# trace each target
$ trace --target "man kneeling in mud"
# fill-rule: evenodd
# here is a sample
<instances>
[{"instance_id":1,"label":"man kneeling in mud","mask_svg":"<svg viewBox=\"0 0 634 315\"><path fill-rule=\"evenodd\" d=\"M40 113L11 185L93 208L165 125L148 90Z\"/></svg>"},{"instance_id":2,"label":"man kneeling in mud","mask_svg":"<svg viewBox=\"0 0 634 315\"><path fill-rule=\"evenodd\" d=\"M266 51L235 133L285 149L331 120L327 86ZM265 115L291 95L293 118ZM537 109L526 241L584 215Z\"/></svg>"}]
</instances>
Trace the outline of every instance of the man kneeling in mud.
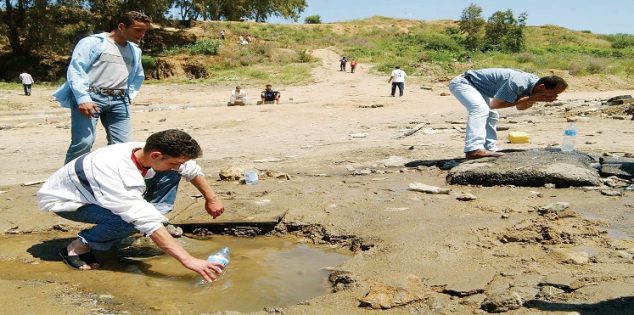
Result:
<instances>
[{"instance_id":1,"label":"man kneeling in mud","mask_svg":"<svg viewBox=\"0 0 634 315\"><path fill-rule=\"evenodd\" d=\"M181 130L171 129L151 134L145 143L133 142L109 145L82 156L68 163L51 176L37 193L40 208L45 211L51 211L62 217L73 221L95 224L92 228L81 231L78 238L60 250L60 255L69 266L82 270L95 269L101 267L90 250L107 250L118 241L139 231L148 236L164 251L175 258L185 267L200 274L206 281L214 281L222 271L222 265L195 258L176 242L165 227L168 220L164 215L172 209L181 176L192 183L204 196L206 210L214 219L224 212L223 204L212 190L194 159L202 155L201 146L189 135Z\"/></svg>"}]
</instances>

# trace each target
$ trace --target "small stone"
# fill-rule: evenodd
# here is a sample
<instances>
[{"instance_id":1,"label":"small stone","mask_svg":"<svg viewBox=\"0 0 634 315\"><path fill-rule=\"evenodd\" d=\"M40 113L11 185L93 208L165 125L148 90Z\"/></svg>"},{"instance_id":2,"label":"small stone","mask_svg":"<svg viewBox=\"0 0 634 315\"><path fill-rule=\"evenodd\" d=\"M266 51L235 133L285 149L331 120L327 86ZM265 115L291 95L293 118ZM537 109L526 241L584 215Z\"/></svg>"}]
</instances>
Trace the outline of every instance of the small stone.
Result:
<instances>
[{"instance_id":1,"label":"small stone","mask_svg":"<svg viewBox=\"0 0 634 315\"><path fill-rule=\"evenodd\" d=\"M220 170L219 174L220 180L236 181L240 180L243 176L243 175L245 168L241 167L232 166L232 167L225 168Z\"/></svg>"},{"instance_id":2,"label":"small stone","mask_svg":"<svg viewBox=\"0 0 634 315\"><path fill-rule=\"evenodd\" d=\"M348 136L354 139L357 138L366 138L368 135L368 133L352 133L354 134L349 134Z\"/></svg>"},{"instance_id":3,"label":"small stone","mask_svg":"<svg viewBox=\"0 0 634 315\"><path fill-rule=\"evenodd\" d=\"M470 201L475 200L478 198L474 195L469 193L463 193L456 198L456 199L462 201Z\"/></svg>"},{"instance_id":4,"label":"small stone","mask_svg":"<svg viewBox=\"0 0 634 315\"><path fill-rule=\"evenodd\" d=\"M537 191L530 191L529 193L530 198L542 198L543 196L543 194L541 192Z\"/></svg>"},{"instance_id":5,"label":"small stone","mask_svg":"<svg viewBox=\"0 0 634 315\"><path fill-rule=\"evenodd\" d=\"M492 313L496 313L505 312L521 308L523 303L521 296L517 292L504 291L487 294L487 298L481 304L480 308L488 312Z\"/></svg>"},{"instance_id":6,"label":"small stone","mask_svg":"<svg viewBox=\"0 0 634 315\"><path fill-rule=\"evenodd\" d=\"M615 190L600 190L601 194L607 196L620 196L623 194L619 191Z\"/></svg>"},{"instance_id":7,"label":"small stone","mask_svg":"<svg viewBox=\"0 0 634 315\"><path fill-rule=\"evenodd\" d=\"M181 237L183 235L183 231L182 228L179 227L172 224L168 224L165 226L167 230L172 237L177 238Z\"/></svg>"},{"instance_id":8,"label":"small stone","mask_svg":"<svg viewBox=\"0 0 634 315\"><path fill-rule=\"evenodd\" d=\"M398 156L390 156L387 160L383 161L385 162L383 163L385 167L401 167L403 166L411 160Z\"/></svg>"},{"instance_id":9,"label":"small stone","mask_svg":"<svg viewBox=\"0 0 634 315\"><path fill-rule=\"evenodd\" d=\"M415 293L402 288L394 287L379 283L375 283L371 287L368 293L360 301L363 306L368 306L374 309L390 309L399 306L405 305L423 299Z\"/></svg>"},{"instance_id":10,"label":"small stone","mask_svg":"<svg viewBox=\"0 0 634 315\"><path fill-rule=\"evenodd\" d=\"M553 213L559 213L569 208L571 203L567 202L558 202L556 203L552 203L542 207L538 208L538 213L542 214Z\"/></svg>"},{"instance_id":11,"label":"small stone","mask_svg":"<svg viewBox=\"0 0 634 315\"><path fill-rule=\"evenodd\" d=\"M415 182L409 184L409 190L427 193L432 194L449 194L450 190L450 189L433 186Z\"/></svg>"}]
</instances>

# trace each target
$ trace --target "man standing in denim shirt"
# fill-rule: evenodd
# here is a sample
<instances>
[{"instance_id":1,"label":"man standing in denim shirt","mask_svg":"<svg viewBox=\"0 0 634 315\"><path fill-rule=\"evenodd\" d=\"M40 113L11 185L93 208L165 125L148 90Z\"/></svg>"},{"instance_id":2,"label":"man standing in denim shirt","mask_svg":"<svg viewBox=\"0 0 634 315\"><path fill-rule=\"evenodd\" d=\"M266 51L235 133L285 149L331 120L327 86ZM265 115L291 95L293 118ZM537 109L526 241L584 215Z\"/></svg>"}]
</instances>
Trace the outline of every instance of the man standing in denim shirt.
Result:
<instances>
[{"instance_id":1,"label":"man standing in denim shirt","mask_svg":"<svg viewBox=\"0 0 634 315\"><path fill-rule=\"evenodd\" d=\"M130 102L137 94L144 78L144 73L141 62L141 50L137 45L150 27L150 17L135 11L126 12L119 20L116 29L108 33L102 33L85 37L75 47L67 73L67 82L52 95L62 106L71 108L71 142L65 158L65 164L90 151L95 139L96 124L99 117L105 129L108 144L120 143L129 141L131 132L131 123L129 107Z\"/></svg>"},{"instance_id":2,"label":"man standing in denim shirt","mask_svg":"<svg viewBox=\"0 0 634 315\"><path fill-rule=\"evenodd\" d=\"M519 110L524 110L530 108L537 102L551 102L557 99L558 95L566 89L568 85L562 78L553 75L540 78L532 74L517 70L500 68L490 68L492 69L470 70L452 80L449 85L450 92L468 109L468 115L464 151L467 159L474 159L486 157L498 157L503 155L496 146L497 140L496 126L499 116L497 109L515 107Z\"/></svg>"}]
</instances>

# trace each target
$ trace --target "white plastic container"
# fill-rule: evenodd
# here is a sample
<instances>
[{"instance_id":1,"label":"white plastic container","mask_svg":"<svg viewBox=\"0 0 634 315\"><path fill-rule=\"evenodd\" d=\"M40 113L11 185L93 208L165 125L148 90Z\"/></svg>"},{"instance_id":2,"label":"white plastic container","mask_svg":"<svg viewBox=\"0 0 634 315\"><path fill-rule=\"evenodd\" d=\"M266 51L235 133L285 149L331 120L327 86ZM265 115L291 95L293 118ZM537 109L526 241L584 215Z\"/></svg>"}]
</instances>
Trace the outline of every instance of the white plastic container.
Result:
<instances>
[{"instance_id":1,"label":"white plastic container","mask_svg":"<svg viewBox=\"0 0 634 315\"><path fill-rule=\"evenodd\" d=\"M565 128L561 148L562 153L563 152L571 152L575 150L575 144L577 132L577 129L574 122L572 122Z\"/></svg>"},{"instance_id":2,"label":"white plastic container","mask_svg":"<svg viewBox=\"0 0 634 315\"><path fill-rule=\"evenodd\" d=\"M259 180L258 178L258 174L257 170L251 169L244 171L244 175L245 183L248 185L253 185L257 184Z\"/></svg>"}]
</instances>

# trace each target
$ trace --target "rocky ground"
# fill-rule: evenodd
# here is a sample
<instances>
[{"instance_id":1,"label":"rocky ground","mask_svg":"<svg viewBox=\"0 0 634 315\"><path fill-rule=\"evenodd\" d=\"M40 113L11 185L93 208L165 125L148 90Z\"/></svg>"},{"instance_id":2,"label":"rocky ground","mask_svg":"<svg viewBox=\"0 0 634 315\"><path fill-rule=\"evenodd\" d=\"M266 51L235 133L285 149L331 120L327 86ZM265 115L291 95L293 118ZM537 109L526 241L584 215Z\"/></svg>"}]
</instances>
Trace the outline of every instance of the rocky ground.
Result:
<instances>
[{"instance_id":1,"label":"rocky ground","mask_svg":"<svg viewBox=\"0 0 634 315\"><path fill-rule=\"evenodd\" d=\"M224 230L243 237L265 232L270 235L293 235L316 244L333 244L350 250L351 259L331 271L332 293L302 303L261 312L293 314L349 314L373 312L431 314L465 314L499 312L514 314L567 313L594 314L630 314L634 312L634 197L631 175L627 176L634 150L631 103L608 99L621 95L632 95L632 91L590 90L572 85L557 103L541 104L527 111L502 110L499 135L503 149L544 153L560 145L562 131L570 121L575 121L579 130L576 149L591 155L570 160L590 160L582 166L593 171L599 165L619 165L607 173L591 172L595 184L572 187L549 181L525 188L521 182L448 184L459 169L490 166L485 175L504 166L507 173L529 170L538 177L542 174L526 152L510 153L505 160L469 162L461 160L465 110L448 92L445 83L407 81L405 97L390 98L387 79L368 73L369 65L360 64L355 74L338 72L337 55L327 50L314 51L325 63L314 71L315 84L282 88L281 105L224 107L232 87L146 84L132 108L135 140L142 140L154 131L170 128L185 128L203 145L204 155L199 161L228 210L217 222L280 222L273 226ZM69 114L48 100L51 89L35 86L32 97L22 96L20 91L0 91L0 100L8 105L0 117L0 163L3 175L0 181L0 266L4 309L17 313L162 313L134 300L136 293L90 285L91 278L32 251L34 238L43 244L39 251L52 252L82 227L37 209L35 194L41 181L61 166L69 137ZM183 185L172 221L188 228L212 221L202 213L194 188ZM250 187L239 182L242 169L257 168L261 181ZM504 141L510 131L528 132L531 143L515 144ZM261 87L238 81L246 88L253 105ZM116 282L122 277L108 273L95 277L94 282ZM566 168L554 172L578 179L576 171ZM97 146L103 146L104 131L99 129ZM543 164L558 164L562 159L550 157Z\"/></svg>"}]
</instances>

